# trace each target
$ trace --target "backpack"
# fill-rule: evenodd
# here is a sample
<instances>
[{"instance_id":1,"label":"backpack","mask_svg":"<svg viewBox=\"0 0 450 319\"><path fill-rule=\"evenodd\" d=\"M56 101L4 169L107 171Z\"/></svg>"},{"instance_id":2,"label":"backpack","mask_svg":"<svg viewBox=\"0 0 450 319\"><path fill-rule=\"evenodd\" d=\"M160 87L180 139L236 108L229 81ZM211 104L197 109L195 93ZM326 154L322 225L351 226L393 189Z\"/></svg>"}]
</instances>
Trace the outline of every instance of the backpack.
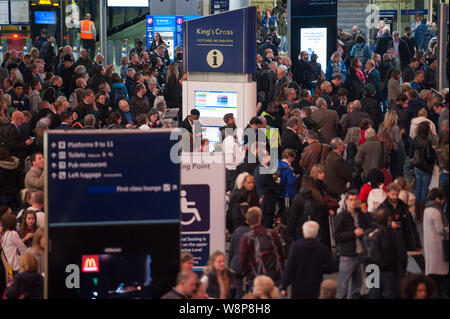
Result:
<instances>
[{"instance_id":1,"label":"backpack","mask_svg":"<svg viewBox=\"0 0 450 319\"><path fill-rule=\"evenodd\" d=\"M270 277L275 283L277 285L281 284L282 277L283 273L279 255L276 246L272 237L272 230L266 228L266 232L257 236L254 234L253 230L249 231L246 235L250 240L254 242L254 254L256 261L256 268L253 269L253 274L255 277L259 275L265 275ZM253 268L253 262L252 265Z\"/></svg>"},{"instance_id":2,"label":"backpack","mask_svg":"<svg viewBox=\"0 0 450 319\"><path fill-rule=\"evenodd\" d=\"M367 201L368 211L368 212L373 213L378 207L386 198L386 194L384 190L381 188L375 188L370 191Z\"/></svg>"},{"instance_id":3,"label":"backpack","mask_svg":"<svg viewBox=\"0 0 450 319\"><path fill-rule=\"evenodd\" d=\"M387 228L383 228L374 226L365 231L362 240L363 245L364 249L363 256L363 260L365 264L376 264L382 269L392 264L394 260L391 251L391 246L388 232Z\"/></svg>"},{"instance_id":4,"label":"backpack","mask_svg":"<svg viewBox=\"0 0 450 319\"><path fill-rule=\"evenodd\" d=\"M364 45L358 46L360 45L356 45L356 46L354 54L354 59L359 59L363 64L365 60L365 55L364 50L365 52L365 47Z\"/></svg>"},{"instance_id":5,"label":"backpack","mask_svg":"<svg viewBox=\"0 0 450 319\"><path fill-rule=\"evenodd\" d=\"M384 153L384 160L386 164L389 163L389 156L391 152L393 149L393 144L394 144L392 139L389 135L387 131L388 130L382 129L380 133L378 135L378 139L381 143L382 142Z\"/></svg>"},{"instance_id":6,"label":"backpack","mask_svg":"<svg viewBox=\"0 0 450 319\"><path fill-rule=\"evenodd\" d=\"M116 87L112 95L112 103L114 111L119 109L119 101L125 99L126 99L126 95L122 87Z\"/></svg>"}]
</instances>

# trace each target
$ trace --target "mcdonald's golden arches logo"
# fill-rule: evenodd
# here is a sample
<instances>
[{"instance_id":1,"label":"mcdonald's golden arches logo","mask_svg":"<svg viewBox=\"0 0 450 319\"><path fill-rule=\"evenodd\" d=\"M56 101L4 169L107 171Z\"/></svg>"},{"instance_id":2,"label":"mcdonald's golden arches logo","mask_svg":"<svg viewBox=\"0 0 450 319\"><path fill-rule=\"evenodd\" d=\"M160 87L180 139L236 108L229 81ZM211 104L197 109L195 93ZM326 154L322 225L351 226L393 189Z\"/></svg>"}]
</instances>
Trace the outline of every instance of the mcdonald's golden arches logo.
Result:
<instances>
[{"instance_id":1,"label":"mcdonald's golden arches logo","mask_svg":"<svg viewBox=\"0 0 450 319\"><path fill-rule=\"evenodd\" d=\"M82 258L82 272L84 273L95 272L99 272L99 256L97 255L83 255Z\"/></svg>"}]
</instances>

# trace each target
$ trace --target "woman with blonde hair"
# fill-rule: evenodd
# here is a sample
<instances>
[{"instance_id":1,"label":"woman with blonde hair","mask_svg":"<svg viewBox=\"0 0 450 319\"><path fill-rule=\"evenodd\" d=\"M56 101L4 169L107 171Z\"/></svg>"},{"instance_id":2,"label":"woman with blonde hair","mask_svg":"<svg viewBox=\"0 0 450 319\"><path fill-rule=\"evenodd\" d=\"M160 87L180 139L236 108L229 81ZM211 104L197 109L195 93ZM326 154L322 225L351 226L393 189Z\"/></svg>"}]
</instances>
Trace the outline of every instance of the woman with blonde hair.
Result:
<instances>
[{"instance_id":1,"label":"woman with blonde hair","mask_svg":"<svg viewBox=\"0 0 450 319\"><path fill-rule=\"evenodd\" d=\"M205 269L204 274L200 280L204 286L207 293L209 297L217 299L233 299L235 292L235 282L233 273L229 271L226 265L224 252L219 251L215 251L210 257L208 265Z\"/></svg>"},{"instance_id":2,"label":"woman with blonde hair","mask_svg":"<svg viewBox=\"0 0 450 319\"><path fill-rule=\"evenodd\" d=\"M384 120L380 125L378 131L378 140L384 143L385 149L388 154L389 158L389 170L392 175L394 179L399 176L403 175L402 169L403 167L402 138L403 128L401 131L397 124L398 120L398 116L395 110L389 110L386 114ZM391 147L393 148L391 150L387 149Z\"/></svg>"},{"instance_id":3,"label":"woman with blonde hair","mask_svg":"<svg viewBox=\"0 0 450 319\"><path fill-rule=\"evenodd\" d=\"M280 299L280 295L279 290L275 285L273 280L269 277L264 275L260 275L255 278L253 283L254 285L253 290L253 294L260 297L262 299Z\"/></svg>"},{"instance_id":4,"label":"woman with blonde hair","mask_svg":"<svg viewBox=\"0 0 450 319\"><path fill-rule=\"evenodd\" d=\"M326 69L326 79L327 81L331 81L333 76L339 74L341 75L345 83L346 67L342 60L341 55L339 51L335 51L331 56Z\"/></svg>"},{"instance_id":5,"label":"woman with blonde hair","mask_svg":"<svg viewBox=\"0 0 450 319\"><path fill-rule=\"evenodd\" d=\"M32 58L32 60L37 60L35 59L39 58L39 49L35 47L33 47L30 51L29 55L30 54Z\"/></svg>"}]
</instances>

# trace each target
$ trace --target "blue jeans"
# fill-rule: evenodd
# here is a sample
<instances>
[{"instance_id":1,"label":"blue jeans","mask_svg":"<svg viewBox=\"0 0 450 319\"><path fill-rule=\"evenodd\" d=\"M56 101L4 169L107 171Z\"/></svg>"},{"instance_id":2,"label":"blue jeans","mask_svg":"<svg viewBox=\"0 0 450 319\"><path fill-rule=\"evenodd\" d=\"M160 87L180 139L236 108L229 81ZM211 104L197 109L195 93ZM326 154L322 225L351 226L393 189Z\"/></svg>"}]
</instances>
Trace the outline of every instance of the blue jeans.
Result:
<instances>
[{"instance_id":1,"label":"blue jeans","mask_svg":"<svg viewBox=\"0 0 450 319\"><path fill-rule=\"evenodd\" d=\"M287 36L281 36L281 42L279 48L280 52L281 51L287 52Z\"/></svg>"},{"instance_id":2,"label":"blue jeans","mask_svg":"<svg viewBox=\"0 0 450 319\"><path fill-rule=\"evenodd\" d=\"M421 170L416 167L415 169L416 175L416 184L415 191L416 201L420 203L426 203L427 194L432 175Z\"/></svg>"},{"instance_id":3,"label":"blue jeans","mask_svg":"<svg viewBox=\"0 0 450 319\"><path fill-rule=\"evenodd\" d=\"M395 294L397 283L395 274L391 272L387 271L380 271L380 288L372 288L369 290L368 299L395 299Z\"/></svg>"},{"instance_id":4,"label":"blue jeans","mask_svg":"<svg viewBox=\"0 0 450 319\"><path fill-rule=\"evenodd\" d=\"M359 256L355 257L348 257L340 256L339 268L338 299L360 299L360 291L362 282L361 265L361 259Z\"/></svg>"}]
</instances>

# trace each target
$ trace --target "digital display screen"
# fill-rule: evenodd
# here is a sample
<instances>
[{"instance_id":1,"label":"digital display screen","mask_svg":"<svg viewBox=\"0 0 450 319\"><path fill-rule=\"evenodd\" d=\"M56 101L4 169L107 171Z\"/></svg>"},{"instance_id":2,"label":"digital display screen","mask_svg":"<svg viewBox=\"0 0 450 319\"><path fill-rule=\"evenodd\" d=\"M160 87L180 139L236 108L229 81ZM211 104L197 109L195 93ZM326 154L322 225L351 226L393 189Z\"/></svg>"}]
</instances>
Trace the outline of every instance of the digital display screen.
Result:
<instances>
[{"instance_id":1,"label":"digital display screen","mask_svg":"<svg viewBox=\"0 0 450 319\"><path fill-rule=\"evenodd\" d=\"M34 15L35 24L43 24L47 25L51 24L55 24L57 23L57 19L56 12L52 11L36 11L35 10Z\"/></svg>"},{"instance_id":2,"label":"digital display screen","mask_svg":"<svg viewBox=\"0 0 450 319\"><path fill-rule=\"evenodd\" d=\"M218 126L205 126L203 127L202 128L202 138L206 138L209 140L210 152L214 152L215 144L221 142L221 138L220 127Z\"/></svg>"},{"instance_id":3,"label":"digital display screen","mask_svg":"<svg viewBox=\"0 0 450 319\"><path fill-rule=\"evenodd\" d=\"M107 6L110 7L149 7L149 0L129 0L125 1L121 0L108 0L107 2Z\"/></svg>"},{"instance_id":4,"label":"digital display screen","mask_svg":"<svg viewBox=\"0 0 450 319\"><path fill-rule=\"evenodd\" d=\"M11 24L20 25L26 25L30 23L30 18L29 1L27 0L14 0L16 1L11 1L11 14L10 19Z\"/></svg>"},{"instance_id":5,"label":"digital display screen","mask_svg":"<svg viewBox=\"0 0 450 319\"><path fill-rule=\"evenodd\" d=\"M312 54L317 54L318 58L317 62L321 64L322 71L326 74L327 60L327 28L300 28L300 41L301 47L300 51L308 51L310 59Z\"/></svg>"},{"instance_id":6,"label":"digital display screen","mask_svg":"<svg viewBox=\"0 0 450 319\"><path fill-rule=\"evenodd\" d=\"M233 113L234 117L237 117L237 92L211 91L194 91L195 98L194 107L200 111L200 116L207 118L223 118L224 115L228 113Z\"/></svg>"},{"instance_id":7,"label":"digital display screen","mask_svg":"<svg viewBox=\"0 0 450 319\"><path fill-rule=\"evenodd\" d=\"M151 259L150 254L133 254L114 253L110 254L88 255L82 255L81 262L80 298L85 299L133 299L150 298L150 285L151 281L150 270Z\"/></svg>"}]
</instances>

